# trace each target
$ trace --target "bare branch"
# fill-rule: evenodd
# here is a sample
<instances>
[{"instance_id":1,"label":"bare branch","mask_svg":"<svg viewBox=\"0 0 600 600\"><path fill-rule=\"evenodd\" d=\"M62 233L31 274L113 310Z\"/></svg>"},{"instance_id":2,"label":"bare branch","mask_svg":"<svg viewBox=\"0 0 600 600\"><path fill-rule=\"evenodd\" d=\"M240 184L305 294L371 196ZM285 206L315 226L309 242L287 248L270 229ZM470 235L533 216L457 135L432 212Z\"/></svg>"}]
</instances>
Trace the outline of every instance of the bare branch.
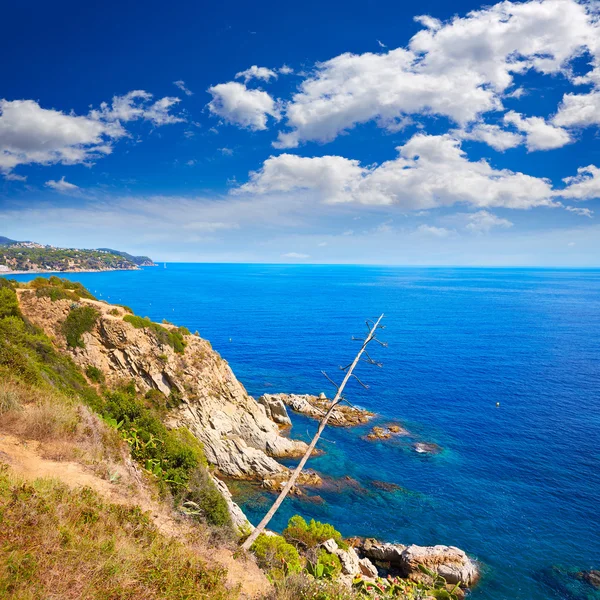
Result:
<instances>
[{"instance_id":1,"label":"bare branch","mask_svg":"<svg viewBox=\"0 0 600 600\"><path fill-rule=\"evenodd\" d=\"M290 478L267 513L255 529L242 545L243 550L249 550L252 545L257 538L264 530L294 485L298 478L308 459L311 455L319 439L327 424L328 420L336 406L342 401L346 401L343 395L343 391L351 376L355 377L363 387L367 387L352 373L359 362L368 344L374 340L383 345L383 343L376 339L374 335L384 315L382 314L376 322L366 321L373 324L366 339L361 340L363 343L354 360L346 369L346 373L339 387L323 370L323 375L336 387L337 392L330 405L327 411L321 420L318 429L301 460L293 472Z\"/></svg>"}]
</instances>

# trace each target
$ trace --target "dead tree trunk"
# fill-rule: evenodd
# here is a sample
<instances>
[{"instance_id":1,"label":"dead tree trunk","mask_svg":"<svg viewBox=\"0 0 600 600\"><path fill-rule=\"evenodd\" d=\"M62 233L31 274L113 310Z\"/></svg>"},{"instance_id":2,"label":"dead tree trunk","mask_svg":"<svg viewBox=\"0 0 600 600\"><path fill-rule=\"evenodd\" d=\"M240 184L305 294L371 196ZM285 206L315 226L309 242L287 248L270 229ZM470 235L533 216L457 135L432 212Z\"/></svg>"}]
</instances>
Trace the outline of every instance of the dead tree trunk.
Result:
<instances>
[{"instance_id":1,"label":"dead tree trunk","mask_svg":"<svg viewBox=\"0 0 600 600\"><path fill-rule=\"evenodd\" d=\"M345 387L368 344L375 339L375 334L384 315L382 314L371 328L353 362L345 369L346 373L328 410L321 420L317 431L301 460L293 472L290 478L265 516L251 534L242 545L243 550L249 550L252 545L257 538L263 531L281 505L291 489L297 480L299 475L313 451L321 435L327 424L329 418L335 407L339 404L342 399L343 391Z\"/></svg>"}]
</instances>

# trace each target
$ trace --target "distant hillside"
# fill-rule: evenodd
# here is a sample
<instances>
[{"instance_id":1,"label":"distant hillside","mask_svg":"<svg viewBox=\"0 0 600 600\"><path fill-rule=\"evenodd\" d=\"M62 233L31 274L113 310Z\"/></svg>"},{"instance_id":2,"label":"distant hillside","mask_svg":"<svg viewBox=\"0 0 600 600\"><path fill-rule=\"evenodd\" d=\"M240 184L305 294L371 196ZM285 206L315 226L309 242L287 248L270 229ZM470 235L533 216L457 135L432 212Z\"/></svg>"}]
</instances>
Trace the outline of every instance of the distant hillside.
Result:
<instances>
[{"instance_id":1,"label":"distant hillside","mask_svg":"<svg viewBox=\"0 0 600 600\"><path fill-rule=\"evenodd\" d=\"M2 236L0 236L0 245L10 245L18 243L18 242L9 238Z\"/></svg>"},{"instance_id":2,"label":"distant hillside","mask_svg":"<svg viewBox=\"0 0 600 600\"><path fill-rule=\"evenodd\" d=\"M153 262L149 257L141 256L133 256L125 252L109 249L98 249L94 250L67 248L60 248L29 241L16 241L0 235L0 272L19 271L35 271L39 272L50 271L69 272L86 271L131 270L144 266L154 266Z\"/></svg>"},{"instance_id":3,"label":"distant hillside","mask_svg":"<svg viewBox=\"0 0 600 600\"><path fill-rule=\"evenodd\" d=\"M152 259L146 256L134 256L126 252L116 250L107 248L99 248L98 250L121 256L139 266L154 266Z\"/></svg>"}]
</instances>

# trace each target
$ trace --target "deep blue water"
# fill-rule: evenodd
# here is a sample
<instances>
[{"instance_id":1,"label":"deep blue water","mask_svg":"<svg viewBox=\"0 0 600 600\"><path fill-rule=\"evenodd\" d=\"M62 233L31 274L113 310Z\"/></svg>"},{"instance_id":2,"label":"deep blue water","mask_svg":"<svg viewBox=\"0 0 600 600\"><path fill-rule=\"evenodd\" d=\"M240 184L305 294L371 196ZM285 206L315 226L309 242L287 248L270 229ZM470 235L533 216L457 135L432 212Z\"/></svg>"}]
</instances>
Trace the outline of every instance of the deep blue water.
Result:
<instances>
[{"instance_id":1,"label":"deep blue water","mask_svg":"<svg viewBox=\"0 0 600 600\"><path fill-rule=\"evenodd\" d=\"M253 396L265 392L332 393L320 369L340 380L339 365L349 363L358 347L349 337L365 331L364 320L385 313L385 329L380 336L390 347L373 347L373 355L384 363L383 368L361 365L358 375L371 386L367 391L352 382L346 392L349 399L378 413L380 422L399 420L415 437L379 443L363 441L364 430L327 429L321 447L327 454L308 462L315 470L335 477L352 476L362 488L343 487L337 492L318 492L325 503L288 500L272 524L280 530L293 512L329 521L347 535L366 535L404 543L457 545L486 564L483 581L472 594L473 599L524 600L570 597L543 583L542 572L555 564L571 568L600 567L600 270L477 269L320 266L168 264L168 268L148 268L141 271L70 275L103 299L131 306L138 314L185 325L209 339ZM272 498L261 492L243 495L244 507L253 521L259 520ZM418 455L410 444L416 440L438 443L444 450L436 456ZM292 435L305 438L315 430L316 423L295 416ZM404 489L386 493L372 486L373 480L395 483Z\"/></svg>"}]
</instances>

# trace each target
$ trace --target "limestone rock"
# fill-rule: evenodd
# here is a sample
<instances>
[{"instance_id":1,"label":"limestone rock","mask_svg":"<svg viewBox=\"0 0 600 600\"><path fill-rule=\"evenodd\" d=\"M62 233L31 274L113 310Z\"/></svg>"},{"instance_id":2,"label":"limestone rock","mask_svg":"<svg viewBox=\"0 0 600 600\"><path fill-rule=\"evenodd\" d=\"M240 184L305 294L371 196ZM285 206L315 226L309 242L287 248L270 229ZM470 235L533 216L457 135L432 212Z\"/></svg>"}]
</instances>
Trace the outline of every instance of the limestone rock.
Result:
<instances>
[{"instance_id":1,"label":"limestone rock","mask_svg":"<svg viewBox=\"0 0 600 600\"><path fill-rule=\"evenodd\" d=\"M195 335L184 335L186 347L184 353L178 354L167 344L162 344L151 330L144 328L138 329L122 319L126 313L123 309L102 302L82 299L79 303L93 306L100 315L92 331L83 335L84 348L68 349L60 327L69 313L71 300L52 301L46 297L37 297L33 291L24 290L19 293L21 309L28 318L54 338L57 344L70 353L76 363L84 369L90 365L99 368L104 374L108 384L133 379L140 393L156 388L168 397L171 393L181 399L181 404L169 413L167 423L170 427L186 426L203 444L208 461L222 474L238 478L254 479L288 472L287 468L277 462L275 458L301 456L308 446L303 442L291 440L281 435L277 424L267 416L265 409L249 396L228 365L212 348L209 342ZM164 323L166 329L175 327Z\"/></svg>"},{"instance_id":2,"label":"limestone rock","mask_svg":"<svg viewBox=\"0 0 600 600\"><path fill-rule=\"evenodd\" d=\"M378 573L377 569L373 563L367 558L360 558L359 561L360 572L361 572L363 576L371 578L378 578Z\"/></svg>"},{"instance_id":3,"label":"limestone rock","mask_svg":"<svg viewBox=\"0 0 600 600\"><path fill-rule=\"evenodd\" d=\"M340 549L334 539L328 539L320 545L328 552L337 556L340 561L342 569L342 574L353 577L363 572L361 570L360 560L354 548L350 547L346 550Z\"/></svg>"},{"instance_id":4,"label":"limestone rock","mask_svg":"<svg viewBox=\"0 0 600 600\"><path fill-rule=\"evenodd\" d=\"M285 394L268 394L262 397L267 399L264 401L270 403L275 400L279 400L294 411L309 417L320 420L326 413L331 405L331 400L327 399L323 394L317 396L305 394L301 395L297 394ZM375 414L357 407L349 406L344 404L340 404L332 411L328 423L334 426L348 427L363 424L369 421Z\"/></svg>"},{"instance_id":5,"label":"limestone rock","mask_svg":"<svg viewBox=\"0 0 600 600\"><path fill-rule=\"evenodd\" d=\"M408 577L418 581L424 577L419 568L420 564L444 577L448 583L453 584L460 583L468 587L474 584L479 577L479 569L476 562L469 558L464 551L456 547L440 545L426 547L411 545L402 552L401 558L402 566Z\"/></svg>"},{"instance_id":6,"label":"limestone rock","mask_svg":"<svg viewBox=\"0 0 600 600\"><path fill-rule=\"evenodd\" d=\"M254 527L247 518L240 507L234 502L231 494L226 484L217 478L211 476L211 478L226 502L234 525L240 533L247 533L253 531Z\"/></svg>"},{"instance_id":7,"label":"limestone rock","mask_svg":"<svg viewBox=\"0 0 600 600\"><path fill-rule=\"evenodd\" d=\"M265 408L266 415L277 424L286 427L292 425L291 420L287 412L285 405L281 399L273 395L265 394L256 401Z\"/></svg>"},{"instance_id":8,"label":"limestone rock","mask_svg":"<svg viewBox=\"0 0 600 600\"><path fill-rule=\"evenodd\" d=\"M402 561L402 553L407 547L399 544L386 543L380 542L372 538L367 538L359 548L362 555L369 559L381 562L388 562L392 565L399 567Z\"/></svg>"}]
</instances>

